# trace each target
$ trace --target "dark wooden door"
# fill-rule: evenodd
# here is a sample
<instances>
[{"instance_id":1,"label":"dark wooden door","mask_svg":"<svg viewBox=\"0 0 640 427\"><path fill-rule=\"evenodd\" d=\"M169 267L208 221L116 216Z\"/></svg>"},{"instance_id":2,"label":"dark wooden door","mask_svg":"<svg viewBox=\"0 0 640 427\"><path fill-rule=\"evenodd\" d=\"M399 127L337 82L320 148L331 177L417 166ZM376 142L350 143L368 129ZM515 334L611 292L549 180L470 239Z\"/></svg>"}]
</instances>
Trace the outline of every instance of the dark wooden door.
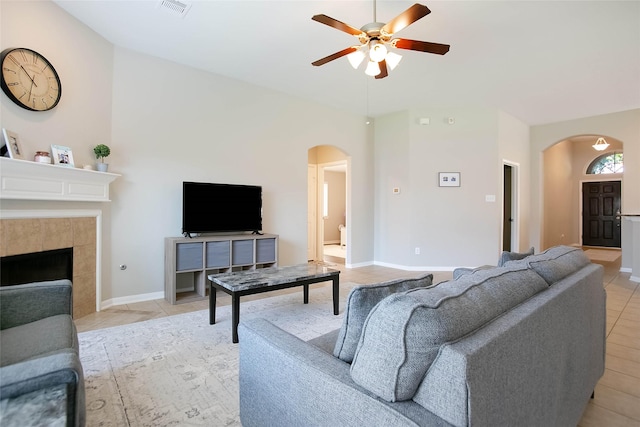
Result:
<instances>
[{"instance_id":1,"label":"dark wooden door","mask_svg":"<svg viewBox=\"0 0 640 427\"><path fill-rule=\"evenodd\" d=\"M620 215L621 201L621 181L608 181L606 182L587 182L583 183L582 191L583 201L583 245L588 246L617 247L621 248L621 219Z\"/></svg>"},{"instance_id":2,"label":"dark wooden door","mask_svg":"<svg viewBox=\"0 0 640 427\"><path fill-rule=\"evenodd\" d=\"M504 185L503 192L503 242L502 247L503 251L511 251L513 217L512 206L512 167L508 165L504 165L503 170Z\"/></svg>"}]
</instances>

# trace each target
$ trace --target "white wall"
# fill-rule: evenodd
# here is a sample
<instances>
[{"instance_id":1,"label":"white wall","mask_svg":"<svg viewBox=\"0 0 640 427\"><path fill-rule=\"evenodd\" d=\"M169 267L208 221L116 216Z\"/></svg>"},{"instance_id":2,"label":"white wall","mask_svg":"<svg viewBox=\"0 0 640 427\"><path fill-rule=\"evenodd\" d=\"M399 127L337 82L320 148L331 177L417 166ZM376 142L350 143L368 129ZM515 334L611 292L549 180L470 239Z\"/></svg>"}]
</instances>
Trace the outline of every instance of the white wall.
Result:
<instances>
[{"instance_id":1,"label":"white wall","mask_svg":"<svg viewBox=\"0 0 640 427\"><path fill-rule=\"evenodd\" d=\"M2 126L20 134L28 154L54 143L71 146L78 164L92 163L91 148L99 142L111 146L110 171L123 175L111 185L111 204L101 204L106 213L104 218L103 300L122 303L132 296L156 295L163 290L163 238L181 233L181 185L183 180L257 184L263 186L263 231L280 234L279 263L287 265L306 261L307 154L310 147L327 144L341 148L350 158L350 184L353 189L351 214L354 218L352 236L361 243L350 254L354 263L371 263L373 258L373 192L366 188L373 179L371 137L363 117L330 109L292 97L113 46L50 2L3 1L0 5L2 18L2 47L23 46L39 50L56 66L62 80L63 94L59 106L49 113L28 112L14 105L2 93ZM2 209L20 209L42 206L40 202L2 201ZM127 264L127 270L119 270L119 264ZM72 209L71 204L59 204Z\"/></svg>"},{"instance_id":2,"label":"white wall","mask_svg":"<svg viewBox=\"0 0 640 427\"><path fill-rule=\"evenodd\" d=\"M376 161L376 263L414 269L420 268L447 269L463 265L495 264L501 249L502 184L502 157L525 165L521 172L525 186L528 182L528 134L526 125L493 109L475 108L434 109L407 111L376 119L375 155ZM438 172L461 172L461 187L438 187ZM430 125L419 125L419 118L429 118ZM495 202L486 202L486 195L495 196ZM400 187L400 194L392 194L393 187ZM449 124L448 117L454 118L454 124ZM420 254L415 253L415 248L420 248Z\"/></svg>"},{"instance_id":3,"label":"white wall","mask_svg":"<svg viewBox=\"0 0 640 427\"><path fill-rule=\"evenodd\" d=\"M573 233L576 213L573 207L574 182L572 182L573 170L573 157L572 142L564 141L544 150L544 219L545 223L544 230L544 237L540 250L560 244L571 244L580 242Z\"/></svg>"},{"instance_id":4,"label":"white wall","mask_svg":"<svg viewBox=\"0 0 640 427\"><path fill-rule=\"evenodd\" d=\"M530 178L531 174L530 161L530 151L529 126L517 119L503 112L498 111L498 149L499 153L497 166L502 172L504 163L511 164L516 172L517 197L516 206L516 214L518 218L517 241L519 247L511 249L521 252L528 250L532 245L529 238L530 216ZM504 179L501 173L500 190L497 198L500 208L503 204L503 193ZM500 251L502 248L502 238L498 243Z\"/></svg>"}]
</instances>

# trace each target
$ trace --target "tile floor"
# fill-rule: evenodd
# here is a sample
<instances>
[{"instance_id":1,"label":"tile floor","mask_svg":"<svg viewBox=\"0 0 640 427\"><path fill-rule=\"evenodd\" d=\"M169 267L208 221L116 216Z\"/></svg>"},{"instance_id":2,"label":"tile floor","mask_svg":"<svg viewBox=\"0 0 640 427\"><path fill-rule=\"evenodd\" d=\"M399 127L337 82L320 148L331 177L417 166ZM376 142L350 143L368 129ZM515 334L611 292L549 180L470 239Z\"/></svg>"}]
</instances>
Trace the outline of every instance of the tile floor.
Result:
<instances>
[{"instance_id":1,"label":"tile floor","mask_svg":"<svg viewBox=\"0 0 640 427\"><path fill-rule=\"evenodd\" d=\"M600 262L605 268L605 278L604 283L607 294L607 352L605 373L595 389L595 398L589 403L579 424L580 427L602 427L631 426L640 427L640 284L629 281L630 273L620 273L620 259L615 262ZM149 301L112 307L75 320L79 332L126 324L208 308L208 300L172 305L163 300ZM341 283L352 282L363 284L369 284L402 277L415 277L423 272L411 272L376 266L348 269L338 263L333 266L341 270ZM270 297L277 293L299 292L298 287L242 298L246 300ZM451 279L451 272L435 272L434 282ZM224 293L217 297L217 305L227 305L231 303L230 297ZM310 287L331 286L328 281Z\"/></svg>"}]
</instances>

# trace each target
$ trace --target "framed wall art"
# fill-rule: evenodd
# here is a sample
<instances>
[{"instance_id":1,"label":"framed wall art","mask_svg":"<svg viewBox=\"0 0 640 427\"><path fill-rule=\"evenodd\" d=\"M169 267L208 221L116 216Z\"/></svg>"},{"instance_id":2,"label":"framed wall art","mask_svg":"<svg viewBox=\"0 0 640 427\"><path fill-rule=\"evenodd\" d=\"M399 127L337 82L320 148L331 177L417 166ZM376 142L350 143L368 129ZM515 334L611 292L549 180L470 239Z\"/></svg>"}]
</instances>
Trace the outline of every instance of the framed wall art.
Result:
<instances>
[{"instance_id":1,"label":"framed wall art","mask_svg":"<svg viewBox=\"0 0 640 427\"><path fill-rule=\"evenodd\" d=\"M54 164L64 166L70 167L74 167L74 163L73 156L71 148L65 146L57 145L51 145L52 156L53 158Z\"/></svg>"},{"instance_id":2,"label":"framed wall art","mask_svg":"<svg viewBox=\"0 0 640 427\"><path fill-rule=\"evenodd\" d=\"M439 187L460 187L460 172L439 172Z\"/></svg>"},{"instance_id":3,"label":"framed wall art","mask_svg":"<svg viewBox=\"0 0 640 427\"><path fill-rule=\"evenodd\" d=\"M8 153L9 157L15 159L25 159L24 154L24 150L21 144L19 137L16 133L3 128L2 131L2 138L4 144L2 148L2 152Z\"/></svg>"}]
</instances>

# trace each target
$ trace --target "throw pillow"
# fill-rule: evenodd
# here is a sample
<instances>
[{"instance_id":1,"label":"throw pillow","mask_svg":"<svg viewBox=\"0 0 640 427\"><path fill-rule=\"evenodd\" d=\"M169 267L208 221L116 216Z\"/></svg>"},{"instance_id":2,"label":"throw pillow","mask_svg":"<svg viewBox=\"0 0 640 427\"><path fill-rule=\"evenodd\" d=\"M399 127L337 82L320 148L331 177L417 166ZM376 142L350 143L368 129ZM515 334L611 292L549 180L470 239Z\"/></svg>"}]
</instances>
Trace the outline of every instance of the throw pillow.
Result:
<instances>
[{"instance_id":1,"label":"throw pillow","mask_svg":"<svg viewBox=\"0 0 640 427\"><path fill-rule=\"evenodd\" d=\"M415 279L399 279L372 285L357 286L352 289L347 297L343 323L337 338L334 349L334 356L348 363L352 362L360 337L364 322L372 308L382 300L392 294L420 287L432 286L433 274L429 274Z\"/></svg>"},{"instance_id":2,"label":"throw pillow","mask_svg":"<svg viewBox=\"0 0 640 427\"><path fill-rule=\"evenodd\" d=\"M543 278L525 266L514 270L499 268L479 271L474 274L464 276L454 281L443 282L431 287L416 289L393 295L385 299L373 308L364 325L357 350L350 369L352 379L359 385L383 399L392 402L411 399L415 394L426 373L444 343L450 342L474 331L501 314L548 287Z\"/></svg>"},{"instance_id":3,"label":"throw pillow","mask_svg":"<svg viewBox=\"0 0 640 427\"><path fill-rule=\"evenodd\" d=\"M520 260L534 254L534 247L532 247L526 252L522 253L503 251L498 261L498 267L502 266L509 261Z\"/></svg>"},{"instance_id":4,"label":"throw pillow","mask_svg":"<svg viewBox=\"0 0 640 427\"><path fill-rule=\"evenodd\" d=\"M565 246L558 246L549 249L533 259L529 260L529 265L541 276L545 279L550 286L567 276L579 270L590 263L589 258L584 253L582 249Z\"/></svg>"}]
</instances>

